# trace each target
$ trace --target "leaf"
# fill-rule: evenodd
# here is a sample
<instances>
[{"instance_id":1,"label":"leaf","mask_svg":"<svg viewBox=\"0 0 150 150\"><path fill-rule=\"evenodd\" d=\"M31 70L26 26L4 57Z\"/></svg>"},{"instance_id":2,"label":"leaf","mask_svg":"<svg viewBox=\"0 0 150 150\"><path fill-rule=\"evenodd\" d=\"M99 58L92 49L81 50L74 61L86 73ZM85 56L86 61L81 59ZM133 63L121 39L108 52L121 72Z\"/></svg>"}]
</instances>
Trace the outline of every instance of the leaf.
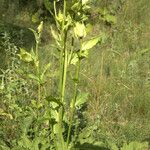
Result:
<instances>
[{"instance_id":1,"label":"leaf","mask_svg":"<svg viewBox=\"0 0 150 150\"><path fill-rule=\"evenodd\" d=\"M63 105L59 98L56 98L50 95L51 96L46 97L46 100L49 102L53 102L57 104L59 105L57 106L63 106Z\"/></svg>"},{"instance_id":2,"label":"leaf","mask_svg":"<svg viewBox=\"0 0 150 150\"><path fill-rule=\"evenodd\" d=\"M28 77L32 79L34 79L34 80L39 82L39 79L36 75L32 74L28 74Z\"/></svg>"},{"instance_id":3,"label":"leaf","mask_svg":"<svg viewBox=\"0 0 150 150\"><path fill-rule=\"evenodd\" d=\"M107 14L104 18L105 18L108 23L111 23L116 24L117 21L115 16Z\"/></svg>"},{"instance_id":4,"label":"leaf","mask_svg":"<svg viewBox=\"0 0 150 150\"><path fill-rule=\"evenodd\" d=\"M34 30L30 28L28 29L31 31L32 31L35 37L36 43L39 43L39 37L38 33Z\"/></svg>"},{"instance_id":5,"label":"leaf","mask_svg":"<svg viewBox=\"0 0 150 150\"><path fill-rule=\"evenodd\" d=\"M91 32L93 28L92 24L88 23L86 26L86 32L89 33Z\"/></svg>"},{"instance_id":6,"label":"leaf","mask_svg":"<svg viewBox=\"0 0 150 150\"><path fill-rule=\"evenodd\" d=\"M75 65L76 65L79 60L79 58L77 54L78 53L74 53L70 62L70 64Z\"/></svg>"},{"instance_id":7,"label":"leaf","mask_svg":"<svg viewBox=\"0 0 150 150\"><path fill-rule=\"evenodd\" d=\"M33 120L33 116L29 116L25 118L24 118L23 122L22 120L21 129L23 134L26 134L28 131L31 124Z\"/></svg>"},{"instance_id":8,"label":"leaf","mask_svg":"<svg viewBox=\"0 0 150 150\"><path fill-rule=\"evenodd\" d=\"M82 93L78 95L76 101L75 106L79 108L80 107L87 102L88 96L90 94L86 93Z\"/></svg>"},{"instance_id":9,"label":"leaf","mask_svg":"<svg viewBox=\"0 0 150 150\"><path fill-rule=\"evenodd\" d=\"M63 14L60 9L59 8L58 16L57 14L56 18L60 23L64 20L64 18Z\"/></svg>"},{"instance_id":10,"label":"leaf","mask_svg":"<svg viewBox=\"0 0 150 150\"><path fill-rule=\"evenodd\" d=\"M19 146L24 147L22 148L26 148L30 150L31 150L32 146L32 142L30 141L26 135L24 135L20 138L22 139L18 142Z\"/></svg>"},{"instance_id":11,"label":"leaf","mask_svg":"<svg viewBox=\"0 0 150 150\"><path fill-rule=\"evenodd\" d=\"M71 6L71 10L76 11L78 11L80 9L81 5L80 1L79 1L75 3L74 3L72 7Z\"/></svg>"},{"instance_id":12,"label":"leaf","mask_svg":"<svg viewBox=\"0 0 150 150\"><path fill-rule=\"evenodd\" d=\"M81 52L80 57L81 59L86 58L88 58L89 54L89 51L88 50L84 51L86 50L82 51Z\"/></svg>"},{"instance_id":13,"label":"leaf","mask_svg":"<svg viewBox=\"0 0 150 150\"><path fill-rule=\"evenodd\" d=\"M59 123L59 114L57 110L53 110L52 108L51 113L51 121L55 121L51 123L53 123L54 126L58 121Z\"/></svg>"},{"instance_id":14,"label":"leaf","mask_svg":"<svg viewBox=\"0 0 150 150\"><path fill-rule=\"evenodd\" d=\"M72 25L72 21L73 23L71 16L69 15L68 14L65 20L67 22L64 27L64 29L68 29L69 26Z\"/></svg>"},{"instance_id":15,"label":"leaf","mask_svg":"<svg viewBox=\"0 0 150 150\"><path fill-rule=\"evenodd\" d=\"M26 49L20 48L20 54L17 55L21 58L20 59L26 62L32 62L33 60L32 55L25 50Z\"/></svg>"},{"instance_id":16,"label":"leaf","mask_svg":"<svg viewBox=\"0 0 150 150\"><path fill-rule=\"evenodd\" d=\"M36 13L32 15L32 22L35 23L39 22L40 14L38 11Z\"/></svg>"},{"instance_id":17,"label":"leaf","mask_svg":"<svg viewBox=\"0 0 150 150\"><path fill-rule=\"evenodd\" d=\"M87 102L88 94L89 93L82 93L78 95L76 99L75 107L79 109L84 105L82 104L85 104ZM71 107L73 107L73 101L72 99L70 106Z\"/></svg>"},{"instance_id":18,"label":"leaf","mask_svg":"<svg viewBox=\"0 0 150 150\"><path fill-rule=\"evenodd\" d=\"M59 124L58 123L54 125L54 130L53 128L54 134L58 134L59 132Z\"/></svg>"},{"instance_id":19,"label":"leaf","mask_svg":"<svg viewBox=\"0 0 150 150\"><path fill-rule=\"evenodd\" d=\"M42 20L39 26L38 26L37 30L39 34L42 32L43 28L43 22Z\"/></svg>"},{"instance_id":20,"label":"leaf","mask_svg":"<svg viewBox=\"0 0 150 150\"><path fill-rule=\"evenodd\" d=\"M54 8L53 7L52 3L48 0L44 0L44 5L46 9L50 12L52 12L50 11Z\"/></svg>"},{"instance_id":21,"label":"leaf","mask_svg":"<svg viewBox=\"0 0 150 150\"><path fill-rule=\"evenodd\" d=\"M39 150L39 146L41 139L38 137L37 137L32 141L32 145L31 150L33 149L34 150Z\"/></svg>"},{"instance_id":22,"label":"leaf","mask_svg":"<svg viewBox=\"0 0 150 150\"><path fill-rule=\"evenodd\" d=\"M88 41L87 41L82 44L82 48L81 48L83 51L86 50L93 48L100 40L100 37L97 37L92 39Z\"/></svg>"},{"instance_id":23,"label":"leaf","mask_svg":"<svg viewBox=\"0 0 150 150\"><path fill-rule=\"evenodd\" d=\"M52 26L50 27L53 38L57 41L60 41L60 37L58 33L54 30Z\"/></svg>"}]
</instances>

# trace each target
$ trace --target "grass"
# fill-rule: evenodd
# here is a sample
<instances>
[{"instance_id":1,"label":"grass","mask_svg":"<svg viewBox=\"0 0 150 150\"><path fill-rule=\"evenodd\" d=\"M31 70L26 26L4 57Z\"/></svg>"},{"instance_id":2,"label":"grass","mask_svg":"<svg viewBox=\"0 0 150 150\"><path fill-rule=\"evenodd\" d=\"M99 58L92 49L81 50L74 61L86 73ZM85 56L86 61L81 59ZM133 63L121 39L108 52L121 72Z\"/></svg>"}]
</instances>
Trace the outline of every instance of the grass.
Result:
<instances>
[{"instance_id":1,"label":"grass","mask_svg":"<svg viewBox=\"0 0 150 150\"><path fill-rule=\"evenodd\" d=\"M111 31L108 31L109 37L106 43L101 46L97 46L97 48L91 52L90 58L86 65L87 67L83 71L83 79L87 80L88 84L85 85L88 90L90 90L90 96L88 104L87 118L90 119L91 124L94 124L96 119L100 117L100 122L98 126L99 130L105 132L100 132L98 137L103 137L102 133L105 134L105 138L110 138L116 142L121 143L125 141L140 140L144 139L145 137L149 137L149 126L148 128L149 120L149 106L150 102L149 85L149 59L150 55L149 50L145 50L150 46L142 35L147 34L147 25L143 23L145 19L141 17L142 23L137 18L137 14L142 16L144 14L139 9L143 6L148 12L148 8L145 6L146 2L140 1L138 6L132 1L127 1L120 12L117 16L117 24L112 27ZM101 30L101 26L99 22L96 26L96 30ZM135 10L133 14L130 10ZM141 7L140 2L143 2ZM139 12L136 11L138 8ZM148 19L146 22L150 21Z\"/></svg>"}]
</instances>

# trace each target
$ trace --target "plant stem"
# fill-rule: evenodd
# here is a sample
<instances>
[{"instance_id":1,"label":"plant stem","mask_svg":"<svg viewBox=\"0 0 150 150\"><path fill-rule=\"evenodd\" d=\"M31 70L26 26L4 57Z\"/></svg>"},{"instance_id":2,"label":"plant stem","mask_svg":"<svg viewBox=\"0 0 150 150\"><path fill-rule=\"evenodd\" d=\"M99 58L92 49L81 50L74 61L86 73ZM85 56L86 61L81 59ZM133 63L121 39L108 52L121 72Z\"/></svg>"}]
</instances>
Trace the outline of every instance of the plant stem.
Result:
<instances>
[{"instance_id":1,"label":"plant stem","mask_svg":"<svg viewBox=\"0 0 150 150\"><path fill-rule=\"evenodd\" d=\"M60 97L62 103L64 104L65 91L66 83L67 67L67 59L68 61L67 54L66 44L67 40L67 33L68 31L64 29L65 24L66 10L66 0L64 0L63 17L64 15L63 19L64 17L62 24L61 34L62 38L62 47L63 49L61 50L60 57L60 79L59 83ZM63 150L65 150L65 147L62 128L63 110L63 107L60 107L59 112L59 137L61 141L62 147Z\"/></svg>"},{"instance_id":2,"label":"plant stem","mask_svg":"<svg viewBox=\"0 0 150 150\"><path fill-rule=\"evenodd\" d=\"M78 85L79 79L79 75L81 63L81 57L80 59L81 53L82 39L80 39L80 46L79 59L76 70L75 78L74 89L74 94L72 104L71 112L71 116L69 126L67 137L67 148L69 144L69 142L71 132L72 124L75 111L75 106L77 95Z\"/></svg>"},{"instance_id":3,"label":"plant stem","mask_svg":"<svg viewBox=\"0 0 150 150\"><path fill-rule=\"evenodd\" d=\"M37 71L37 75L39 79L38 84L38 96L37 105L37 109L38 111L39 107L41 96L41 91L40 78L40 68L39 64L40 66L39 55L38 51L39 47L39 41L36 41L36 58L38 62L37 67L36 65ZM39 112L37 111L37 115L39 115ZM39 35L39 39L40 41L40 37Z\"/></svg>"},{"instance_id":4,"label":"plant stem","mask_svg":"<svg viewBox=\"0 0 150 150\"><path fill-rule=\"evenodd\" d=\"M60 101L64 102L65 93L66 81L67 72L68 58L68 54L66 46L67 36L67 30L64 36L64 51L63 49L64 53L64 60L63 73L63 79L62 92L61 97L62 95L62 100Z\"/></svg>"},{"instance_id":5,"label":"plant stem","mask_svg":"<svg viewBox=\"0 0 150 150\"><path fill-rule=\"evenodd\" d=\"M54 0L53 7L54 5L54 15L53 16L56 23L57 28L59 29L59 25L57 19L57 13L56 4L56 0Z\"/></svg>"}]
</instances>

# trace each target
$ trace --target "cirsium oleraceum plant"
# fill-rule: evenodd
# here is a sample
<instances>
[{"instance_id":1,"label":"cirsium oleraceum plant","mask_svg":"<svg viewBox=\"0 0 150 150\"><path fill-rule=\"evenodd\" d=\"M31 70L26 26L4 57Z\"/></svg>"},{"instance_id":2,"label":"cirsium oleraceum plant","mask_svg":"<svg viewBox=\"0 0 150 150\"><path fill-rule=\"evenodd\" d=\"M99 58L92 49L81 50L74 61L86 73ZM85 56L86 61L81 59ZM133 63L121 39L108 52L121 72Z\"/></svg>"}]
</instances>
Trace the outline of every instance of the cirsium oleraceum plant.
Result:
<instances>
[{"instance_id":1,"label":"cirsium oleraceum plant","mask_svg":"<svg viewBox=\"0 0 150 150\"><path fill-rule=\"evenodd\" d=\"M73 148L75 143L72 136L72 128L75 121L76 108L81 106L86 102L85 99L78 99L78 85L80 81L80 71L83 60L88 57L88 51L96 45L100 41L101 37L99 36L93 38L87 41L87 31L86 26L88 22L88 17L87 12L90 8L90 0L62 0L63 7L58 7L58 1L56 0L53 1L53 9L51 9L52 2L45 0L44 3L46 7L54 18L56 24L50 27L52 35L55 41L55 45L59 53L59 81L58 85L59 85L57 93L57 97L54 95L50 95L46 97L46 101L50 104L50 106L47 111L50 113L48 118L50 127L49 131L51 135L50 138L51 143L53 143L53 148L57 150L68 150ZM43 23L42 21L36 31L31 29L35 36L36 42L36 46L35 51L33 50L29 53L23 49L21 49L20 58L27 62L31 62L34 63L36 74L29 76L33 79L37 81L38 92L37 101L37 118L40 112L42 96L41 95L41 86L46 70L50 69L50 64L47 64L44 71L40 65L39 56L39 45L42 31L43 27ZM72 99L69 100L69 108L67 110L70 112L65 111L66 105L68 102L66 98L66 94L68 90L66 84L68 77L68 72L70 71L70 67L75 70L72 76L73 88L73 94ZM67 131L64 131L64 123L68 125ZM64 132L66 133L64 137Z\"/></svg>"}]
</instances>

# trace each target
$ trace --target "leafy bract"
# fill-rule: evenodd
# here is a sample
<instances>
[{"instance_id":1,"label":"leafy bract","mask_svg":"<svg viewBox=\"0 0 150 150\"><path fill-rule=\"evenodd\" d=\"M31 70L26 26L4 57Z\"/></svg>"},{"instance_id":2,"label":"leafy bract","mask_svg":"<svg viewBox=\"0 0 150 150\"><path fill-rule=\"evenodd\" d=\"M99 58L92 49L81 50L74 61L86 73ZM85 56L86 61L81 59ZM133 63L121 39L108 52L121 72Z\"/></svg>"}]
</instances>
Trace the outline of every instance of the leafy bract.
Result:
<instances>
[{"instance_id":1,"label":"leafy bract","mask_svg":"<svg viewBox=\"0 0 150 150\"><path fill-rule=\"evenodd\" d=\"M57 14L56 18L60 23L64 20L63 12L62 14L61 10L59 10L58 15Z\"/></svg>"},{"instance_id":2,"label":"leafy bract","mask_svg":"<svg viewBox=\"0 0 150 150\"><path fill-rule=\"evenodd\" d=\"M74 31L75 35L77 38L81 38L86 37L86 28L84 24L85 23L76 22L75 24Z\"/></svg>"}]
</instances>

